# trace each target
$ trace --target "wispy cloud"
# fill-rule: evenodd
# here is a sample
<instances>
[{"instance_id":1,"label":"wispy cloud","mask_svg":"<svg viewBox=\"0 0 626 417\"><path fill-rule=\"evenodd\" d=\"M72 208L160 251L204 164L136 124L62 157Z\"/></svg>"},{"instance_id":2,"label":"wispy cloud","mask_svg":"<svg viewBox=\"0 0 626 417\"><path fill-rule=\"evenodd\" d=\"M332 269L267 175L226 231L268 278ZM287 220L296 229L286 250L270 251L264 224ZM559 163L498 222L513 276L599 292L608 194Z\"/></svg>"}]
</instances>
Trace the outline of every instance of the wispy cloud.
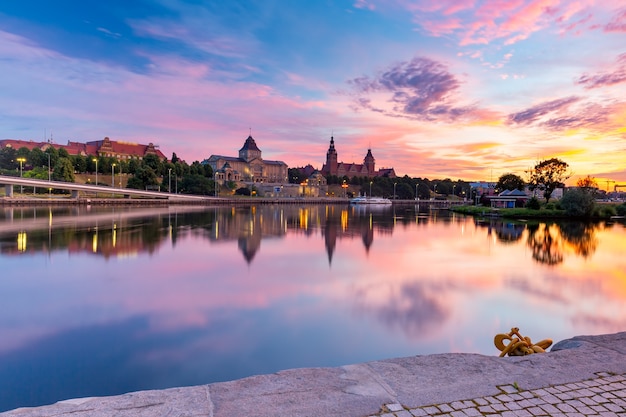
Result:
<instances>
[{"instance_id":1,"label":"wispy cloud","mask_svg":"<svg viewBox=\"0 0 626 417\"><path fill-rule=\"evenodd\" d=\"M537 104L529 108L516 113L509 115L508 121L513 124L518 124L527 125L535 122L547 114L558 112L581 99L578 97L572 96L548 101Z\"/></svg>"},{"instance_id":2,"label":"wispy cloud","mask_svg":"<svg viewBox=\"0 0 626 417\"><path fill-rule=\"evenodd\" d=\"M608 22L604 28L605 32L626 32L626 7L618 9L613 16L613 17L609 23Z\"/></svg>"},{"instance_id":3,"label":"wispy cloud","mask_svg":"<svg viewBox=\"0 0 626 417\"><path fill-rule=\"evenodd\" d=\"M549 28L559 28L560 33L575 30L592 19L593 15L590 11L595 2L588 0L582 0L574 2L565 2L561 0L514 0L458 1L432 2L424 0L416 2L400 1L400 4L414 14L414 22L431 35L436 36L453 36L461 46L487 44L497 41L509 45L525 40L534 33ZM618 16L606 27L620 28L623 20Z\"/></svg>"},{"instance_id":4,"label":"wispy cloud","mask_svg":"<svg viewBox=\"0 0 626 417\"><path fill-rule=\"evenodd\" d=\"M613 85L626 82L626 53L622 53L617 59L616 66L610 70L591 75L587 74L582 75L577 81L578 84L582 85L586 88L589 89Z\"/></svg>"}]
</instances>

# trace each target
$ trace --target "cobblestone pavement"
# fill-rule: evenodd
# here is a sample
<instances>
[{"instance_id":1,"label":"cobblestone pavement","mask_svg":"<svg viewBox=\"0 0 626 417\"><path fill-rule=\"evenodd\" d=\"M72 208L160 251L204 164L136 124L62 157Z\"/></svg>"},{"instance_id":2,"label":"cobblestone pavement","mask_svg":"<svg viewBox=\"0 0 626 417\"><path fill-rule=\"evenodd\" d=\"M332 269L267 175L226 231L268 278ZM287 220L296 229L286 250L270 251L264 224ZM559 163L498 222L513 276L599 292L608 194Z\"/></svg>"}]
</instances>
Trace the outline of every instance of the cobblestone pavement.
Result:
<instances>
[{"instance_id":1,"label":"cobblestone pavement","mask_svg":"<svg viewBox=\"0 0 626 417\"><path fill-rule=\"evenodd\" d=\"M483 397L462 401L409 408L397 403L384 405L381 412L373 416L386 417L414 417L429 416L452 417L488 416L519 417L551 416L555 417L592 416L613 417L622 416L626 417L626 374L618 375L598 372L597 377L579 382L552 386L540 389L526 390L516 385L506 385L497 387L503 392L499 395Z\"/></svg>"}]
</instances>

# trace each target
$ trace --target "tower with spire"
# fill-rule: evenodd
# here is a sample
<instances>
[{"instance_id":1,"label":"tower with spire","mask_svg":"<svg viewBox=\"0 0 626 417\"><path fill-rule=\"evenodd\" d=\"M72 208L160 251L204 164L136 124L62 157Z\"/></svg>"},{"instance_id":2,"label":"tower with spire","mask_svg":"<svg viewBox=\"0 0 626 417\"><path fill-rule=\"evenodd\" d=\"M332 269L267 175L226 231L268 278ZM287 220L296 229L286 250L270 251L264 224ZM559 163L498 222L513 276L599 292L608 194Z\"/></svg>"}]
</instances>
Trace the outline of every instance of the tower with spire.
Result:
<instances>
[{"instance_id":1,"label":"tower with spire","mask_svg":"<svg viewBox=\"0 0 626 417\"><path fill-rule=\"evenodd\" d=\"M324 176L333 175L340 177L346 176L350 178L357 177L373 177L384 176L393 178L396 177L395 172L393 168L383 168L377 171L375 167L375 159L372 154L371 147L368 148L367 153L362 164L338 162L338 155L335 146L334 136L331 136L330 141L330 145L326 157L326 161L321 171Z\"/></svg>"},{"instance_id":2,"label":"tower with spire","mask_svg":"<svg viewBox=\"0 0 626 417\"><path fill-rule=\"evenodd\" d=\"M329 175L337 175L338 159L337 152L335 148L334 142L334 138L335 137L331 136L330 144L329 148L327 152L326 161L326 167Z\"/></svg>"}]
</instances>

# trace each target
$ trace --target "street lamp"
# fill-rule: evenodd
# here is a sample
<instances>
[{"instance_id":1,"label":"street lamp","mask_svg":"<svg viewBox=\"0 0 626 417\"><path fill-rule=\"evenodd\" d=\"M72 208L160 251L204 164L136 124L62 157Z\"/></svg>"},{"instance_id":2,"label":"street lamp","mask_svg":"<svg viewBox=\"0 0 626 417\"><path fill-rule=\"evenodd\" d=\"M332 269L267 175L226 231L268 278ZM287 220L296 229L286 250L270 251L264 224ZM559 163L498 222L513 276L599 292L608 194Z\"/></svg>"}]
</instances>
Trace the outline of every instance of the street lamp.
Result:
<instances>
[{"instance_id":1,"label":"street lamp","mask_svg":"<svg viewBox=\"0 0 626 417\"><path fill-rule=\"evenodd\" d=\"M92 161L95 162L96 166L96 187L98 184L98 160L97 158L93 158Z\"/></svg>"},{"instance_id":2,"label":"street lamp","mask_svg":"<svg viewBox=\"0 0 626 417\"><path fill-rule=\"evenodd\" d=\"M51 179L51 164L50 153L47 153L48 161L48 180L50 183ZM51 197L51 187L49 187L49 197Z\"/></svg>"},{"instance_id":3,"label":"street lamp","mask_svg":"<svg viewBox=\"0 0 626 417\"><path fill-rule=\"evenodd\" d=\"M171 193L171 168L168 168L168 177L169 175L168 182L168 193Z\"/></svg>"},{"instance_id":4,"label":"street lamp","mask_svg":"<svg viewBox=\"0 0 626 417\"><path fill-rule=\"evenodd\" d=\"M116 165L114 162L111 167L112 169L112 188L116 188L114 186L114 169Z\"/></svg>"},{"instance_id":5,"label":"street lamp","mask_svg":"<svg viewBox=\"0 0 626 417\"><path fill-rule=\"evenodd\" d=\"M23 163L27 160L23 157L18 157L17 160L20 164L20 178L22 178L22 175ZM20 193L23 194L23 185L20 185Z\"/></svg>"},{"instance_id":6,"label":"street lamp","mask_svg":"<svg viewBox=\"0 0 626 417\"><path fill-rule=\"evenodd\" d=\"M370 184L369 191L369 196L372 197L372 183L374 182L370 181L369 186Z\"/></svg>"},{"instance_id":7,"label":"street lamp","mask_svg":"<svg viewBox=\"0 0 626 417\"><path fill-rule=\"evenodd\" d=\"M394 187L393 198L395 201L396 197L396 187L397 183L394 182Z\"/></svg>"},{"instance_id":8,"label":"street lamp","mask_svg":"<svg viewBox=\"0 0 626 417\"><path fill-rule=\"evenodd\" d=\"M415 186L415 200L419 200L418 189L418 183L416 183Z\"/></svg>"}]
</instances>

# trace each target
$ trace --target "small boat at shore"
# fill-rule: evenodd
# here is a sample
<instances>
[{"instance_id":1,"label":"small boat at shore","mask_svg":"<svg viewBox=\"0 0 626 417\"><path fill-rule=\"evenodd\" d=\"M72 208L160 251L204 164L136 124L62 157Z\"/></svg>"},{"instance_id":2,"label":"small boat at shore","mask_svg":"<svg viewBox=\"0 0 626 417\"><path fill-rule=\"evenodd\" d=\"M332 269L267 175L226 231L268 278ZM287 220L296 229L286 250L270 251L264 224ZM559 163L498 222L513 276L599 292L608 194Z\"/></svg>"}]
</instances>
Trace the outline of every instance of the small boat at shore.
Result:
<instances>
[{"instance_id":1,"label":"small boat at shore","mask_svg":"<svg viewBox=\"0 0 626 417\"><path fill-rule=\"evenodd\" d=\"M360 196L350 199L350 204L354 204L361 205L365 204L370 205L389 205L393 203L390 199L379 197L372 197Z\"/></svg>"}]
</instances>

